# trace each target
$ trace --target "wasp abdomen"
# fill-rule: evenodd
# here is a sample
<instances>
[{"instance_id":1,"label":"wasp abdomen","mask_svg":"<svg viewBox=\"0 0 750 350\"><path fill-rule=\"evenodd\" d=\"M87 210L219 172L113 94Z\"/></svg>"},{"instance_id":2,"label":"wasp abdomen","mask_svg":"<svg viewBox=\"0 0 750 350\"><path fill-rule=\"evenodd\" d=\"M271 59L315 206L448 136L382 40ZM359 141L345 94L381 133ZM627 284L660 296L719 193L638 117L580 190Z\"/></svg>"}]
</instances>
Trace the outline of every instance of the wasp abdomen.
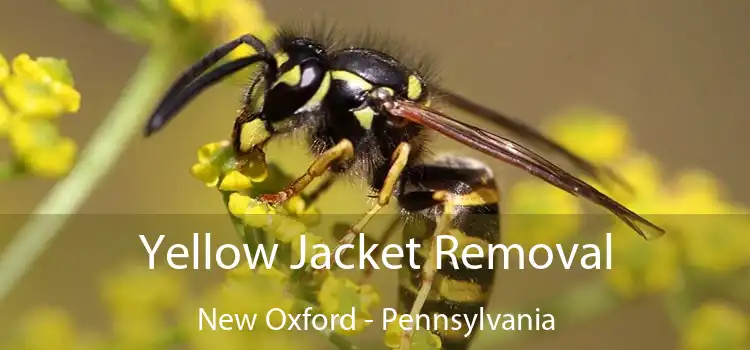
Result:
<instances>
[{"instance_id":1,"label":"wasp abdomen","mask_svg":"<svg viewBox=\"0 0 750 350\"><path fill-rule=\"evenodd\" d=\"M433 164L415 166L404 176L399 201L403 210L408 212L410 217L405 224L403 237L405 242L413 238L422 247L415 258L415 263L421 267L427 264L431 245L441 236L443 249L456 248L453 256L443 256L433 282L432 289L420 312L420 326L433 330L443 339L443 349L466 349L476 334L476 329L469 332L466 322L480 315L482 307L487 306L495 280L494 271L488 268L491 257L487 251L482 257L462 257L461 250L468 244L474 244L484 249L500 242L500 223L499 192L490 170L477 161L461 157L443 157ZM403 269L399 294L402 312L409 312L423 282L422 269ZM439 221L450 214L450 223L444 232L435 232Z\"/></svg>"}]
</instances>

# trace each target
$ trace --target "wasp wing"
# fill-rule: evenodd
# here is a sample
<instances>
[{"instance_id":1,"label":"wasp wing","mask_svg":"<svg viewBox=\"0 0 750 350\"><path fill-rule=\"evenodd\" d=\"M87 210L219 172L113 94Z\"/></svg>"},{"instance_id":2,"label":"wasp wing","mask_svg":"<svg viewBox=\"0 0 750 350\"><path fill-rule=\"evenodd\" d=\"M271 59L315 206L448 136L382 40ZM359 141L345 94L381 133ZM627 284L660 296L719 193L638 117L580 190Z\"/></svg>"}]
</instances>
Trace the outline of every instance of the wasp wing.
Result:
<instances>
[{"instance_id":1,"label":"wasp wing","mask_svg":"<svg viewBox=\"0 0 750 350\"><path fill-rule=\"evenodd\" d=\"M407 100L396 99L385 103L383 107L391 114L424 126L493 157L518 167L551 184L576 196L582 197L609 210L646 239L651 239L664 235L664 230L640 216L605 194L534 152L523 146L510 140L454 119L438 111ZM643 224L653 229L656 233L647 233L637 223Z\"/></svg>"},{"instance_id":2,"label":"wasp wing","mask_svg":"<svg viewBox=\"0 0 750 350\"><path fill-rule=\"evenodd\" d=\"M480 117L486 120L490 121L514 134L518 137L546 148L563 156L587 174L603 184L603 177L608 177L630 192L633 191L632 187L621 177L609 168L598 166L584 159L560 144L546 136L534 128L518 120L502 114L472 101L462 96L444 89L438 88L438 93L441 101L448 103L452 106Z\"/></svg>"}]
</instances>

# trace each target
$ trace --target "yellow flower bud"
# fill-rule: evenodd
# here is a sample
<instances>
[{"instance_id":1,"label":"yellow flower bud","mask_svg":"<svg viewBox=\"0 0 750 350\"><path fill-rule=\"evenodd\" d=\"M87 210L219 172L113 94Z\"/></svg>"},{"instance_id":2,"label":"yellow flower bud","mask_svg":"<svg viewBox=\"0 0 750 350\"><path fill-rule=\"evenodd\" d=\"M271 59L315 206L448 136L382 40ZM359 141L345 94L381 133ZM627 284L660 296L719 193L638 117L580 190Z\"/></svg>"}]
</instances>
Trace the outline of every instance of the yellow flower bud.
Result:
<instances>
[{"instance_id":1,"label":"yellow flower bud","mask_svg":"<svg viewBox=\"0 0 750 350\"><path fill-rule=\"evenodd\" d=\"M7 105L4 100L0 99L0 136L4 136L7 132L10 126L11 119L13 113Z\"/></svg>"},{"instance_id":2,"label":"yellow flower bud","mask_svg":"<svg viewBox=\"0 0 750 350\"><path fill-rule=\"evenodd\" d=\"M750 220L747 215L721 214L723 215L683 215L676 219L681 227L685 227L680 232L681 243L684 248L686 263L691 267L715 274L726 274L745 267L750 260L750 256L747 252L750 248L750 237L747 232L750 225Z\"/></svg>"},{"instance_id":3,"label":"yellow flower bud","mask_svg":"<svg viewBox=\"0 0 750 350\"><path fill-rule=\"evenodd\" d=\"M45 147L39 148L32 152L26 155L23 159L27 169L33 173L41 177L53 178L66 175L72 168L75 162L77 153L77 146L73 139L67 138L61 138L55 146L51 147Z\"/></svg>"},{"instance_id":4,"label":"yellow flower bud","mask_svg":"<svg viewBox=\"0 0 750 350\"><path fill-rule=\"evenodd\" d=\"M266 42L272 38L275 32L275 28L273 24L267 21L265 13L261 3L257 1L231 0L227 0L225 5L221 10L222 14L220 26L223 30L223 38L234 38L245 33L252 33L263 41ZM253 49L246 45L241 45L230 53L230 58L240 58L254 53Z\"/></svg>"},{"instance_id":5,"label":"yellow flower bud","mask_svg":"<svg viewBox=\"0 0 750 350\"><path fill-rule=\"evenodd\" d=\"M0 85L2 85L7 77L10 75L10 68L8 63L4 56L0 53Z\"/></svg>"},{"instance_id":6,"label":"yellow flower bud","mask_svg":"<svg viewBox=\"0 0 750 350\"><path fill-rule=\"evenodd\" d=\"M229 270L227 273L227 279L230 281L241 281L245 280L249 278L253 275L253 271L247 268L248 267L241 266L243 267L239 267Z\"/></svg>"},{"instance_id":7,"label":"yellow flower bud","mask_svg":"<svg viewBox=\"0 0 750 350\"><path fill-rule=\"evenodd\" d=\"M13 67L13 72L17 75L21 77L25 77L42 82L47 82L52 80L52 77L36 62L26 53L22 53L15 57L12 63Z\"/></svg>"},{"instance_id":8,"label":"yellow flower bud","mask_svg":"<svg viewBox=\"0 0 750 350\"><path fill-rule=\"evenodd\" d=\"M314 226L320 223L321 219L320 210L316 207L310 207L305 209L305 211L297 216L298 220L309 227Z\"/></svg>"},{"instance_id":9,"label":"yellow flower bud","mask_svg":"<svg viewBox=\"0 0 750 350\"><path fill-rule=\"evenodd\" d=\"M190 172L194 177L203 182L208 186L211 187L215 186L218 180L219 174L219 170L215 167L210 164L206 163L196 163L191 167Z\"/></svg>"},{"instance_id":10,"label":"yellow flower bud","mask_svg":"<svg viewBox=\"0 0 750 350\"><path fill-rule=\"evenodd\" d=\"M646 294L653 294L667 291L680 283L681 275L679 256L679 251L672 237L664 237L658 241L648 242L633 233L623 224L618 223L619 229L609 231L624 234L612 236L612 259L617 262L617 267L605 273L605 279L614 289L617 293L626 298L630 298Z\"/></svg>"},{"instance_id":11,"label":"yellow flower bud","mask_svg":"<svg viewBox=\"0 0 750 350\"><path fill-rule=\"evenodd\" d=\"M232 170L226 174L222 180L221 184L219 185L219 189L226 191L243 191L249 189L251 186L251 179L238 171Z\"/></svg>"},{"instance_id":12,"label":"yellow flower bud","mask_svg":"<svg viewBox=\"0 0 750 350\"><path fill-rule=\"evenodd\" d=\"M226 146L221 142L212 142L214 143L209 143L202 146L198 149L197 154L198 161L202 163L207 163L212 161L214 156L217 151Z\"/></svg>"},{"instance_id":13,"label":"yellow flower bud","mask_svg":"<svg viewBox=\"0 0 750 350\"><path fill-rule=\"evenodd\" d=\"M64 113L76 112L80 106L80 94L71 88L63 86L53 82L43 82L15 75L8 78L4 85L4 91L8 101L18 112L29 116L49 118L54 118Z\"/></svg>"},{"instance_id":14,"label":"yellow flower bud","mask_svg":"<svg viewBox=\"0 0 750 350\"><path fill-rule=\"evenodd\" d=\"M350 312L352 308L355 308L357 317L355 321L355 330L336 330L339 332L345 334L357 333L362 331L367 324L364 320L371 319L371 309L375 308L380 302L380 297L373 287L369 285L358 286L353 282L345 278L337 277L333 275L329 275L323 283L318 294L318 301L324 314L342 314Z\"/></svg>"},{"instance_id":15,"label":"yellow flower bud","mask_svg":"<svg viewBox=\"0 0 750 350\"><path fill-rule=\"evenodd\" d=\"M20 54L12 62L14 75L7 79L4 86L6 97L11 105L19 112L26 115L52 118L64 113L72 113L79 111L81 98L79 92L73 88L73 80L65 60L41 57L33 61L28 54Z\"/></svg>"},{"instance_id":16,"label":"yellow flower bud","mask_svg":"<svg viewBox=\"0 0 750 350\"><path fill-rule=\"evenodd\" d=\"M521 181L510 188L508 195L508 212L514 214L513 219L508 221L508 226L505 230L508 241L530 247L536 244L553 244L561 243L576 234L581 224L581 203L577 198L555 187L540 181L532 180L530 181Z\"/></svg>"},{"instance_id":17,"label":"yellow flower bud","mask_svg":"<svg viewBox=\"0 0 750 350\"><path fill-rule=\"evenodd\" d=\"M285 273L278 269L272 267L268 269L261 267L256 270L256 272L258 275L269 279L279 284L285 284L289 282L289 275Z\"/></svg>"},{"instance_id":18,"label":"yellow flower bud","mask_svg":"<svg viewBox=\"0 0 750 350\"><path fill-rule=\"evenodd\" d=\"M610 162L622 156L629 146L630 134L627 126L621 118L610 114L598 111L585 109L573 109L555 117L547 128L551 136L558 140L559 142L584 158L597 163L605 163Z\"/></svg>"},{"instance_id":19,"label":"yellow flower bud","mask_svg":"<svg viewBox=\"0 0 750 350\"><path fill-rule=\"evenodd\" d=\"M323 238L319 236L312 234L305 234L305 245L303 248L301 245L300 239L296 239L292 240L291 247L293 252L297 257L301 256L304 249L306 259L306 263L310 262L312 256L325 251L321 248L314 249L313 246L320 244L326 244Z\"/></svg>"},{"instance_id":20,"label":"yellow flower bud","mask_svg":"<svg viewBox=\"0 0 750 350\"><path fill-rule=\"evenodd\" d=\"M679 176L674 187L674 193L670 213L681 214L728 214L723 211L726 206L722 204L720 186L714 177L704 172L692 170L684 173Z\"/></svg>"},{"instance_id":21,"label":"yellow flower bud","mask_svg":"<svg viewBox=\"0 0 750 350\"><path fill-rule=\"evenodd\" d=\"M21 331L23 333L24 349L71 349L76 347L76 331L72 319L63 311L56 309L49 309L45 308L34 311L23 320Z\"/></svg>"},{"instance_id":22,"label":"yellow flower bud","mask_svg":"<svg viewBox=\"0 0 750 350\"><path fill-rule=\"evenodd\" d=\"M25 165L29 171L43 177L58 177L66 174L72 167L75 161L77 153L77 146L71 138L60 137L56 126L47 120L16 119L10 122L9 135L10 144L17 156Z\"/></svg>"},{"instance_id":23,"label":"yellow flower bud","mask_svg":"<svg viewBox=\"0 0 750 350\"><path fill-rule=\"evenodd\" d=\"M174 10L187 19L191 21L204 22L210 21L214 19L226 5L227 1L225 0L169 0L169 4Z\"/></svg>"},{"instance_id":24,"label":"yellow flower bud","mask_svg":"<svg viewBox=\"0 0 750 350\"><path fill-rule=\"evenodd\" d=\"M304 213L306 208L306 204L303 198L299 196L295 196L290 198L285 202L283 204L284 208L292 215L299 215Z\"/></svg>"},{"instance_id":25,"label":"yellow flower bud","mask_svg":"<svg viewBox=\"0 0 750 350\"><path fill-rule=\"evenodd\" d=\"M287 216L279 216L274 218L273 219L273 225L270 229L273 236L281 242L286 243L298 240L299 236L306 233L308 229L304 223Z\"/></svg>"},{"instance_id":26,"label":"yellow flower bud","mask_svg":"<svg viewBox=\"0 0 750 350\"><path fill-rule=\"evenodd\" d=\"M41 146L50 146L54 144L59 137L58 131L54 125L47 121L22 119L18 119L10 123L9 133L9 138L11 146L16 153L22 156Z\"/></svg>"},{"instance_id":27,"label":"yellow flower bud","mask_svg":"<svg viewBox=\"0 0 750 350\"><path fill-rule=\"evenodd\" d=\"M80 108L81 102L81 97L80 93L71 86L57 83L51 85L51 89L53 93L60 102L64 113L73 113L77 112Z\"/></svg>"},{"instance_id":28,"label":"yellow flower bud","mask_svg":"<svg viewBox=\"0 0 750 350\"><path fill-rule=\"evenodd\" d=\"M235 192L230 195L228 202L228 209L234 216L241 219L247 226L261 228L269 226L272 222L272 215L275 214L275 210L253 199L246 195Z\"/></svg>"},{"instance_id":29,"label":"yellow flower bud","mask_svg":"<svg viewBox=\"0 0 750 350\"><path fill-rule=\"evenodd\" d=\"M439 336L424 329L421 329L413 331L411 342L411 349L418 350L437 350L442 348L442 342ZM401 326L398 321L388 323L384 337L384 342L387 347L393 349L401 349L401 344L405 331ZM414 328L414 324L410 326Z\"/></svg>"},{"instance_id":30,"label":"yellow flower bud","mask_svg":"<svg viewBox=\"0 0 750 350\"><path fill-rule=\"evenodd\" d=\"M687 327L683 334L683 350L745 349L750 348L750 319L740 311L719 302L709 302L694 310L688 321Z\"/></svg>"},{"instance_id":31,"label":"yellow flower bud","mask_svg":"<svg viewBox=\"0 0 750 350\"><path fill-rule=\"evenodd\" d=\"M253 200L249 196L238 193L232 193L229 198L228 204L228 208L231 213L235 216L241 218L246 212L250 206Z\"/></svg>"}]
</instances>

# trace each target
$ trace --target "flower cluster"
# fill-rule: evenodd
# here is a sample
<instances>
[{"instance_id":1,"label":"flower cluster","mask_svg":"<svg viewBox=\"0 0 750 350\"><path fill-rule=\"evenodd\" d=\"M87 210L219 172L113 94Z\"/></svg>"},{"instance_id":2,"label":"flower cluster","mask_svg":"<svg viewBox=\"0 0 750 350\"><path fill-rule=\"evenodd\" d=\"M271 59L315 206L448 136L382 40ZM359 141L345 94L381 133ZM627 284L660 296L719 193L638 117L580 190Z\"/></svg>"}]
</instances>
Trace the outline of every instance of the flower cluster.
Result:
<instances>
[{"instance_id":1,"label":"flower cluster","mask_svg":"<svg viewBox=\"0 0 750 350\"><path fill-rule=\"evenodd\" d=\"M227 141L206 144L198 150L198 162L191 167L192 175L209 187L215 187L225 194L227 208L231 215L240 221L246 229L252 229L250 234L263 236L250 238L254 241L263 242L269 238L278 244L288 246L296 262L304 248L308 258L315 254L312 246L325 242L324 238L311 232L309 228L317 223L319 214L314 206L309 206L301 196L294 196L278 208L269 206L260 201L256 200L254 196L268 188L278 188L287 184L290 177L268 167L262 153L244 155L242 161L236 160ZM337 315L355 308L357 317L354 330L337 329L336 332L345 335L361 332L366 326L365 320L371 318L372 311L380 303L380 297L371 285L359 285L329 270L317 271L291 271L283 260L267 274L274 276L281 290L269 293L286 299L267 304L269 305L285 305L292 308L296 305L312 305L323 315ZM306 247L299 247L299 235L306 235ZM239 274L244 276L254 273L246 270ZM280 181L275 185L268 184L274 181ZM247 298L248 293L242 293L243 298ZM290 278L293 272L296 278Z\"/></svg>"},{"instance_id":2,"label":"flower cluster","mask_svg":"<svg viewBox=\"0 0 750 350\"><path fill-rule=\"evenodd\" d=\"M66 175L72 167L76 159L77 149L76 143L71 138L61 135L58 124L61 115L78 112L82 98L74 86L74 82L65 60L43 57L34 59L27 54L19 54L10 63L0 54L0 85L4 98L0 98L0 136L7 139L13 152L12 159L4 160L0 164L0 178L8 178L24 174L28 174L46 178L56 178Z\"/></svg>"},{"instance_id":3,"label":"flower cluster","mask_svg":"<svg viewBox=\"0 0 750 350\"><path fill-rule=\"evenodd\" d=\"M585 155L591 159L613 164L616 171L632 185L634 194L616 188L603 186L599 188L633 210L666 229L667 235L655 240L647 241L632 233L624 223L617 221L607 232L613 232L613 260L617 261L617 266L603 276L616 293L625 298L631 298L645 294L664 294L666 299L674 297L674 293L689 294L691 290L700 288L699 283L728 285L730 289L750 266L750 237L746 233L750 223L747 209L728 202L716 179L703 171L691 170L680 172L673 178L669 178L650 155L637 150L631 143L626 124L618 118L609 114L587 110L575 110L553 120L549 130L562 143L575 152ZM748 332L747 316L723 304L706 304L696 308L685 332L685 348L694 350L746 348ZM718 330L723 325L735 330L731 335L727 334L724 340ZM720 315L735 321L711 321L707 315ZM688 309L695 306L691 304L680 307Z\"/></svg>"}]
</instances>

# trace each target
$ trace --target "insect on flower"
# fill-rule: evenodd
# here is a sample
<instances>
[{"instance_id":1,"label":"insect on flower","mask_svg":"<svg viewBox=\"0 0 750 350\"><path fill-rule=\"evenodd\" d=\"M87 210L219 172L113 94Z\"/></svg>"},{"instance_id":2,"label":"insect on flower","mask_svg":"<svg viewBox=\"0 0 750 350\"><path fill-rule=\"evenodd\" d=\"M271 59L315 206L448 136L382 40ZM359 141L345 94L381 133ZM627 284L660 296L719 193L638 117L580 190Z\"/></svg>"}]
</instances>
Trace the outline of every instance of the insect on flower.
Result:
<instances>
[{"instance_id":1,"label":"insect on flower","mask_svg":"<svg viewBox=\"0 0 750 350\"><path fill-rule=\"evenodd\" d=\"M566 158L581 171L598 180L608 177L624 184L613 172L584 160L527 125L482 106L432 83L432 77L422 64L402 61L385 46L367 40L345 44L333 39L333 30L312 27L308 30L282 29L269 47L252 35L244 35L215 49L183 73L168 91L146 125L146 136L159 131L190 101L205 89L243 68L260 63L262 68L251 81L232 131L232 144L237 157L261 152L269 140L299 131L308 137L310 151L316 158L305 173L279 192L262 195L259 199L271 205L282 203L305 190L313 180L329 173L365 177L378 200L338 244L350 243L375 215L395 197L403 215L422 220L421 228L403 231L431 249L418 258L422 271L411 271L398 290L405 313L473 314L486 304L495 279L491 271L462 269L436 271L436 250L433 235L459 235L492 244L499 242L499 192L492 171L482 162L462 156L446 155L425 158L426 133L434 131L523 170L573 195L585 198L607 209L648 240L660 236L664 231L575 176L519 143L457 120L434 107L436 102L441 102L494 122L519 138ZM440 333L444 348L466 349L473 338ZM255 49L255 54L226 62L207 71L239 45L247 45ZM404 332L401 349L409 349L412 332ZM438 298L427 298L433 289L440 292Z\"/></svg>"}]
</instances>

